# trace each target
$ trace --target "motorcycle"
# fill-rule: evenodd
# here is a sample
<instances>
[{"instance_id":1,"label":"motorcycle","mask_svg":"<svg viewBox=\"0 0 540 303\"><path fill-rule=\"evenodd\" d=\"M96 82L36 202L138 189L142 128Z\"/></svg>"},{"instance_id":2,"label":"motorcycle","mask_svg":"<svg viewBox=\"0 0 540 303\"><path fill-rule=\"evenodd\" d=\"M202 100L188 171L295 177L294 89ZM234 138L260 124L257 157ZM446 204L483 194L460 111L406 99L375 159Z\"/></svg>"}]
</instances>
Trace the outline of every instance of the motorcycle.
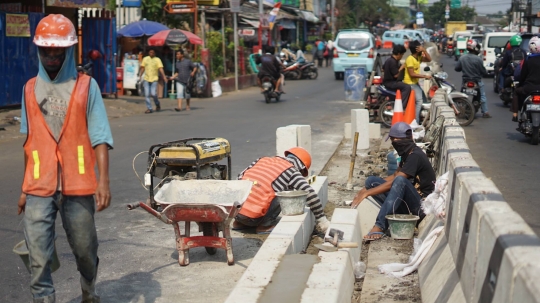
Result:
<instances>
[{"instance_id":1,"label":"motorcycle","mask_svg":"<svg viewBox=\"0 0 540 303\"><path fill-rule=\"evenodd\" d=\"M503 71L498 71L498 69L502 60L501 49L496 47L495 51L497 58L495 62L495 68L497 69L497 73L495 74L493 82L494 86L494 91L499 94L499 96L505 106L508 106L512 101L515 91L514 71L518 66L521 62L517 60L509 63L510 71L510 76L504 76ZM499 87L499 82L500 77L505 77L504 87Z\"/></svg>"},{"instance_id":2,"label":"motorcycle","mask_svg":"<svg viewBox=\"0 0 540 303\"><path fill-rule=\"evenodd\" d=\"M302 74L301 70L299 68L299 63L297 62L292 63L284 62L282 63L286 66L283 70L283 74L286 80L287 79L298 80L301 78Z\"/></svg>"},{"instance_id":3,"label":"motorcycle","mask_svg":"<svg viewBox=\"0 0 540 303\"><path fill-rule=\"evenodd\" d=\"M370 122L374 121L378 117L384 126L390 127L393 114L386 116L378 109L382 109L381 105L386 104L390 101L391 102L395 101L396 92L386 88L382 83L382 78L379 76L374 76L372 83L369 89L369 93L367 97L366 104L366 108L369 112ZM391 109L393 112L393 102L391 105Z\"/></svg>"},{"instance_id":4,"label":"motorcycle","mask_svg":"<svg viewBox=\"0 0 540 303\"><path fill-rule=\"evenodd\" d=\"M447 44L446 51L446 53L448 57L452 57L454 54L454 49L453 44Z\"/></svg>"},{"instance_id":5,"label":"motorcycle","mask_svg":"<svg viewBox=\"0 0 540 303\"><path fill-rule=\"evenodd\" d=\"M270 103L271 99L275 99L277 103L278 102L279 102L281 94L280 92L276 92L275 89L275 82L276 82L272 77L268 76L264 76L261 80L264 95L266 103Z\"/></svg>"},{"instance_id":6,"label":"motorcycle","mask_svg":"<svg viewBox=\"0 0 540 303\"><path fill-rule=\"evenodd\" d=\"M309 79L313 80L317 79L318 75L318 70L314 63L312 62L307 62L303 63L299 63L299 69L301 73L301 79Z\"/></svg>"},{"instance_id":7,"label":"motorcycle","mask_svg":"<svg viewBox=\"0 0 540 303\"><path fill-rule=\"evenodd\" d=\"M474 113L476 114L479 110L481 106L481 102L480 99L481 95L480 92L480 88L477 82L473 81L464 81L466 82L462 83L461 92L467 95L469 100L470 100L474 107Z\"/></svg>"},{"instance_id":8,"label":"motorcycle","mask_svg":"<svg viewBox=\"0 0 540 303\"><path fill-rule=\"evenodd\" d=\"M526 98L524 102L523 106L518 114L519 122L517 130L522 133L526 136L531 138L530 144L534 145L538 145L539 141L540 117L540 91L536 91Z\"/></svg>"}]
</instances>

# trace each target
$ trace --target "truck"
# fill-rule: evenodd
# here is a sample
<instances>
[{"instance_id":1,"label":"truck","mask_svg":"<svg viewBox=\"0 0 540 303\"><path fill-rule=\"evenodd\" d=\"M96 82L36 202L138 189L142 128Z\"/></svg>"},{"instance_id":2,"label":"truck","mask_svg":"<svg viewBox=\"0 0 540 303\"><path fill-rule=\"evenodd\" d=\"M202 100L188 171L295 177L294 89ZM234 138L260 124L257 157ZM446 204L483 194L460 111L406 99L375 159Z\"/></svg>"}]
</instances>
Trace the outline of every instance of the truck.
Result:
<instances>
[{"instance_id":1,"label":"truck","mask_svg":"<svg viewBox=\"0 0 540 303\"><path fill-rule=\"evenodd\" d=\"M445 25L445 33L447 36L448 37L452 37L455 31L466 31L467 29L467 25L466 21L447 21Z\"/></svg>"}]
</instances>

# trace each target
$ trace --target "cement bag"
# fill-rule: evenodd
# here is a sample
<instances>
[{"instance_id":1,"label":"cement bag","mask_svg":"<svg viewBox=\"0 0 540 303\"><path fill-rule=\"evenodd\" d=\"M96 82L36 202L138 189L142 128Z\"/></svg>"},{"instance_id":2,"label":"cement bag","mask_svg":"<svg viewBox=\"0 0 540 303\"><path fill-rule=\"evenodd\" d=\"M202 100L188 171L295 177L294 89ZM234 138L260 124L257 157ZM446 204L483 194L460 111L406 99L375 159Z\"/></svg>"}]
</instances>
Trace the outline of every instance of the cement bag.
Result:
<instances>
[{"instance_id":1,"label":"cement bag","mask_svg":"<svg viewBox=\"0 0 540 303\"><path fill-rule=\"evenodd\" d=\"M218 97L222 95L222 91L220 86L219 81L213 81L211 86L212 90L212 96L214 97Z\"/></svg>"}]
</instances>

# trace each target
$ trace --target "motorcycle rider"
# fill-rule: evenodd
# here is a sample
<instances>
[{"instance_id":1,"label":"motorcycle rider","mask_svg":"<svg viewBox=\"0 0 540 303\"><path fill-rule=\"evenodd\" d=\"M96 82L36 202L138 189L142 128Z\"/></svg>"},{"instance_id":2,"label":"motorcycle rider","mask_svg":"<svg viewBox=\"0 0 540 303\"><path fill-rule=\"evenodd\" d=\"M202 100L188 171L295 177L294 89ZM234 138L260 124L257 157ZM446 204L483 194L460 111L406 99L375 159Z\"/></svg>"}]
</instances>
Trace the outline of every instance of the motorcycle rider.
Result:
<instances>
[{"instance_id":1,"label":"motorcycle rider","mask_svg":"<svg viewBox=\"0 0 540 303\"><path fill-rule=\"evenodd\" d=\"M420 113L423 101L426 98L422 88L420 87L419 82L419 78L431 79L431 75L424 75L420 74L420 62L431 62L431 58L429 54L417 39L409 43L409 49L411 54L406 60L405 65L406 67L403 82L411 86L411 88L415 93L416 116L416 120L419 124L420 118Z\"/></svg>"},{"instance_id":2,"label":"motorcycle rider","mask_svg":"<svg viewBox=\"0 0 540 303\"><path fill-rule=\"evenodd\" d=\"M405 65L401 65L400 61L403 57L404 53L406 52L406 48L400 44L396 44L393 48L392 52L392 56L386 60L383 66L383 84L385 87L394 91L400 90L402 98L403 103L403 107L406 108L410 93L412 87L402 82L403 78L403 72L405 68Z\"/></svg>"},{"instance_id":3,"label":"motorcycle rider","mask_svg":"<svg viewBox=\"0 0 540 303\"><path fill-rule=\"evenodd\" d=\"M534 91L540 90L540 73L536 72L540 69L540 38L533 36L529 42L529 47L530 55L524 60L522 65L519 84L516 90L516 96L514 96L512 105L513 115L512 121L517 122L518 120L518 112L523 105L525 99Z\"/></svg>"},{"instance_id":4,"label":"motorcycle rider","mask_svg":"<svg viewBox=\"0 0 540 303\"><path fill-rule=\"evenodd\" d=\"M474 82L478 84L480 93L481 109L484 118L489 118L493 117L488 113L487 100L482 79L485 76L487 76L487 71L483 65L483 61L478 55L480 51L480 45L477 41L473 39L468 39L466 46L468 53L460 57L455 67L455 71L462 72L462 84L470 81Z\"/></svg>"},{"instance_id":5,"label":"motorcycle rider","mask_svg":"<svg viewBox=\"0 0 540 303\"><path fill-rule=\"evenodd\" d=\"M284 93L281 89L281 77L280 70L283 65L274 55L274 47L266 45L268 46L264 46L265 50L265 54L256 59L256 63L260 63L259 73L257 78L258 84L261 89L261 92L265 92L262 86L262 79L264 76L268 76L272 78L274 83L275 91L278 93Z\"/></svg>"},{"instance_id":6,"label":"motorcycle rider","mask_svg":"<svg viewBox=\"0 0 540 303\"><path fill-rule=\"evenodd\" d=\"M498 80L499 90L500 94L507 86L508 88L511 84L511 80L506 80L509 76L513 75L512 65L510 65L514 60L519 61L526 57L526 54L521 50L520 46L522 42L522 37L518 35L515 35L510 38L509 43L511 48L506 50L503 56L499 70L499 78Z\"/></svg>"}]
</instances>

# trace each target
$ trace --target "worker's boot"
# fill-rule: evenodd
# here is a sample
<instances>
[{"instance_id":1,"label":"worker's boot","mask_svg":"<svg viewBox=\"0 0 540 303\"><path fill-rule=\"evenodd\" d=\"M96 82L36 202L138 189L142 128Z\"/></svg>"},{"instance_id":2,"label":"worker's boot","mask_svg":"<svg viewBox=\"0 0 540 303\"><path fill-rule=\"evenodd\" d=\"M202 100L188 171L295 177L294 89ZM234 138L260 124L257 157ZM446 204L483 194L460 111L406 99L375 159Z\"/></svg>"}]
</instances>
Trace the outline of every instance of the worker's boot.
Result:
<instances>
[{"instance_id":1,"label":"worker's boot","mask_svg":"<svg viewBox=\"0 0 540 303\"><path fill-rule=\"evenodd\" d=\"M97 269L96 267L96 272L92 281L88 281L82 274L80 279L82 294L82 298L81 302L84 303L100 303L100 298L97 294L95 288L95 284L97 276ZM99 259L98 257L97 264L98 266L99 264Z\"/></svg>"}]
</instances>

